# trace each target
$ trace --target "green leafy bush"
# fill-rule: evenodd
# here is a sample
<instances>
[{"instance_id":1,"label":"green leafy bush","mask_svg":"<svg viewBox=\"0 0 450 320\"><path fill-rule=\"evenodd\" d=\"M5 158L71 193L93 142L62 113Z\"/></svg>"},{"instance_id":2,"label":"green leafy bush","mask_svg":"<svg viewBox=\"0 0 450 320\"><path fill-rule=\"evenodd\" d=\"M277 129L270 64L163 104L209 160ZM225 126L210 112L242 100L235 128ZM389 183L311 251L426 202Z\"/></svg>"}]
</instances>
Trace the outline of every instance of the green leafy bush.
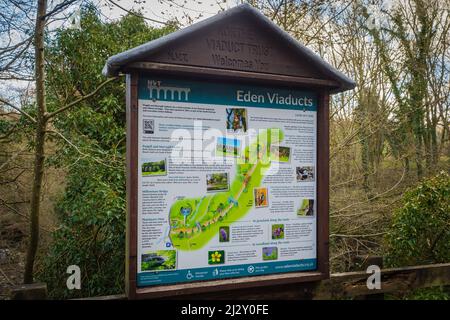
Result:
<instances>
[{"instance_id":1,"label":"green leafy bush","mask_svg":"<svg viewBox=\"0 0 450 320\"><path fill-rule=\"evenodd\" d=\"M445 172L441 172L436 176L422 182L415 188L405 193L403 200L403 206L394 213L392 225L387 236L387 254L386 261L388 266L399 266L446 262L450 261L450 176Z\"/></svg>"},{"instance_id":2,"label":"green leafy bush","mask_svg":"<svg viewBox=\"0 0 450 320\"><path fill-rule=\"evenodd\" d=\"M389 293L385 294L385 300L450 300L450 291L443 286L437 286L439 287L422 288L416 289L411 291L406 294L402 292L396 293Z\"/></svg>"},{"instance_id":3,"label":"green leafy bush","mask_svg":"<svg viewBox=\"0 0 450 320\"><path fill-rule=\"evenodd\" d=\"M448 291L447 291L442 287L434 287L432 288L428 288L418 289L414 291L410 294L406 295L403 299L408 300L450 300L450 295Z\"/></svg>"},{"instance_id":4,"label":"green leafy bush","mask_svg":"<svg viewBox=\"0 0 450 320\"><path fill-rule=\"evenodd\" d=\"M49 164L64 168L66 173L66 184L63 196L58 202L57 211L60 226L53 234L53 240L48 251L41 253L37 277L48 284L50 298L69 298L123 293L124 283L125 245L125 218L126 214L125 193L125 90L124 79L122 78L103 88L93 97L82 102L56 119L53 125L66 139L54 134L57 145L55 156L48 158ZM117 21L106 23L101 20L97 11L92 5L82 9L81 30L57 30L54 37L48 40L46 49L48 106L50 111L56 109L93 91L106 79L102 76L101 71L108 57L159 37L174 30L173 26L157 29L146 25L144 19L130 14ZM81 270L81 290L70 290L66 289L67 269L71 265L78 265Z\"/></svg>"},{"instance_id":5,"label":"green leafy bush","mask_svg":"<svg viewBox=\"0 0 450 320\"><path fill-rule=\"evenodd\" d=\"M67 177L66 193L59 203L57 209L58 217L61 222L59 229L53 235L53 241L43 261L42 272L39 276L41 280L47 283L51 298L69 298L113 294L123 292L124 280L125 234L125 176L123 170L119 171L94 163L90 160L85 160L77 163ZM66 286L66 280L68 276L65 269L71 265L78 265L81 270L81 290L68 290Z\"/></svg>"}]
</instances>

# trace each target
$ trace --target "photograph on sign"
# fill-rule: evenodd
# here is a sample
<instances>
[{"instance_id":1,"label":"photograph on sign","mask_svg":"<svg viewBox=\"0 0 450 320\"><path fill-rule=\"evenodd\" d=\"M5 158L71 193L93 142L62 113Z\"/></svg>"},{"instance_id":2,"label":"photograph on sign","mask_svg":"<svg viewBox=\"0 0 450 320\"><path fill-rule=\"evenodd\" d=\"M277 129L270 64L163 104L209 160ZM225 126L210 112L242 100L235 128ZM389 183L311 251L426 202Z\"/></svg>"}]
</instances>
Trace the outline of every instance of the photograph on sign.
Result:
<instances>
[{"instance_id":1,"label":"photograph on sign","mask_svg":"<svg viewBox=\"0 0 450 320\"><path fill-rule=\"evenodd\" d=\"M317 97L314 92L235 83L218 83L168 78L159 78L141 75L138 81L138 164L138 222L137 283L139 287L292 272L317 270L316 199L315 169L316 165Z\"/></svg>"}]
</instances>

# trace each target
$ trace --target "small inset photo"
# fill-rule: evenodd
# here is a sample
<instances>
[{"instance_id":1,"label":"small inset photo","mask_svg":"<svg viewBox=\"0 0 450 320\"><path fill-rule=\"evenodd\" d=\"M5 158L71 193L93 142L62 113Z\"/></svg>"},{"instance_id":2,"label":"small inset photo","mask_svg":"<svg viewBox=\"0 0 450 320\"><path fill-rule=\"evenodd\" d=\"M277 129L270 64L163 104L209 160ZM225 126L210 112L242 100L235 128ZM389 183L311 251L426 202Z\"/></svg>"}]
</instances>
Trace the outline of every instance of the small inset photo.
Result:
<instances>
[{"instance_id":1,"label":"small inset photo","mask_svg":"<svg viewBox=\"0 0 450 320\"><path fill-rule=\"evenodd\" d=\"M229 188L229 177L228 173L213 173L209 174L206 174L206 178L207 192L227 191Z\"/></svg>"},{"instance_id":2,"label":"small inset photo","mask_svg":"<svg viewBox=\"0 0 450 320\"><path fill-rule=\"evenodd\" d=\"M220 227L219 228L219 242L229 242L230 240L230 227L228 226L222 226Z\"/></svg>"},{"instance_id":3,"label":"small inset photo","mask_svg":"<svg viewBox=\"0 0 450 320\"><path fill-rule=\"evenodd\" d=\"M296 178L298 182L311 182L315 181L315 173L314 166L304 166L300 167L296 167Z\"/></svg>"},{"instance_id":4,"label":"small inset photo","mask_svg":"<svg viewBox=\"0 0 450 320\"><path fill-rule=\"evenodd\" d=\"M271 260L277 260L278 258L278 248L276 247L263 247L262 250L262 258L264 261Z\"/></svg>"},{"instance_id":5,"label":"small inset photo","mask_svg":"<svg viewBox=\"0 0 450 320\"><path fill-rule=\"evenodd\" d=\"M246 133L248 128L247 123L247 110L244 108L227 108L226 111L227 120L226 121L226 128L228 132L233 133Z\"/></svg>"},{"instance_id":6,"label":"small inset photo","mask_svg":"<svg viewBox=\"0 0 450 320\"><path fill-rule=\"evenodd\" d=\"M166 159L157 160L145 159L144 159L142 163L141 168L142 176L144 177L151 176L155 176L166 175L167 173L167 163Z\"/></svg>"},{"instance_id":7,"label":"small inset photo","mask_svg":"<svg viewBox=\"0 0 450 320\"><path fill-rule=\"evenodd\" d=\"M272 232L272 239L275 240L284 239L284 224L275 224L271 226Z\"/></svg>"},{"instance_id":8,"label":"small inset photo","mask_svg":"<svg viewBox=\"0 0 450 320\"><path fill-rule=\"evenodd\" d=\"M216 156L235 157L239 157L241 153L241 142L239 139L222 137L218 137L217 139L216 148Z\"/></svg>"},{"instance_id":9,"label":"small inset photo","mask_svg":"<svg viewBox=\"0 0 450 320\"><path fill-rule=\"evenodd\" d=\"M289 163L290 161L291 148L283 146L271 145L270 150L270 157L272 161L274 161L284 163Z\"/></svg>"},{"instance_id":10,"label":"small inset photo","mask_svg":"<svg viewBox=\"0 0 450 320\"><path fill-rule=\"evenodd\" d=\"M216 250L214 251L208 251L208 264L212 265L219 264L224 264L225 262L225 251L223 250Z\"/></svg>"},{"instance_id":11,"label":"small inset photo","mask_svg":"<svg viewBox=\"0 0 450 320\"><path fill-rule=\"evenodd\" d=\"M141 255L141 271L171 270L176 268L176 250L160 250L151 252Z\"/></svg>"},{"instance_id":12,"label":"small inset photo","mask_svg":"<svg viewBox=\"0 0 450 320\"><path fill-rule=\"evenodd\" d=\"M300 203L300 206L297 212L297 216L303 216L305 217L310 216L314 216L314 199L302 199Z\"/></svg>"},{"instance_id":13,"label":"small inset photo","mask_svg":"<svg viewBox=\"0 0 450 320\"><path fill-rule=\"evenodd\" d=\"M254 199L255 207L258 208L263 207L267 207L268 205L268 191L267 187L262 187L260 188L255 188L254 191Z\"/></svg>"}]
</instances>

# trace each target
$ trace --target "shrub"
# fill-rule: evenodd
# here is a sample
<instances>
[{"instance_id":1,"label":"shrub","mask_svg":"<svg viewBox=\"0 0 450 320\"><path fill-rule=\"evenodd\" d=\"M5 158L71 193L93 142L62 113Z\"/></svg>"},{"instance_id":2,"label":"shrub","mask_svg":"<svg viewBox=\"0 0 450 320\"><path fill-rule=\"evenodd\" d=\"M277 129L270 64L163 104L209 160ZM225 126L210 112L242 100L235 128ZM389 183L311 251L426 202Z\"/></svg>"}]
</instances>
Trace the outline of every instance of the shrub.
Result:
<instances>
[{"instance_id":1,"label":"shrub","mask_svg":"<svg viewBox=\"0 0 450 320\"><path fill-rule=\"evenodd\" d=\"M436 263L440 263L450 261L450 176L446 172L441 172L436 176L422 182L415 188L405 193L403 200L403 206L394 212L393 222L387 236L387 250L386 263L390 266L399 266L423 264Z\"/></svg>"},{"instance_id":2,"label":"shrub","mask_svg":"<svg viewBox=\"0 0 450 320\"><path fill-rule=\"evenodd\" d=\"M41 271L38 275L39 279L47 283L50 297L61 299L122 293L124 288L125 236L125 179L124 170L118 170L96 164L89 160L82 160L72 168L73 172L67 176L67 183L65 195L58 203L56 210L60 224L59 228L53 233L53 241L42 262ZM69 265L76 265L80 267L81 273L81 290L68 290L66 286L67 275L66 270Z\"/></svg>"},{"instance_id":3,"label":"shrub","mask_svg":"<svg viewBox=\"0 0 450 320\"><path fill-rule=\"evenodd\" d=\"M123 80L118 80L101 89L94 97L83 101L56 119L52 124L67 140L58 138L56 154L48 158L49 163L66 169L66 186L62 198L58 201L57 208L59 227L52 235L53 239L48 252L41 252L38 279L48 284L50 298L66 298L112 294L123 292L124 283L125 247L125 218L126 214L125 201L125 86ZM117 21L109 22L102 21L95 7L88 5L81 10L80 30L66 29L58 29L48 41L46 48L47 75L46 79L48 108L52 111L61 105L61 97L65 97L69 102L93 91L106 79L100 74L105 62L109 56L159 37L174 30L174 25L159 29L147 26L143 18L130 14ZM66 270L69 265L78 265L81 270L81 290L67 290L66 285L67 274Z\"/></svg>"}]
</instances>

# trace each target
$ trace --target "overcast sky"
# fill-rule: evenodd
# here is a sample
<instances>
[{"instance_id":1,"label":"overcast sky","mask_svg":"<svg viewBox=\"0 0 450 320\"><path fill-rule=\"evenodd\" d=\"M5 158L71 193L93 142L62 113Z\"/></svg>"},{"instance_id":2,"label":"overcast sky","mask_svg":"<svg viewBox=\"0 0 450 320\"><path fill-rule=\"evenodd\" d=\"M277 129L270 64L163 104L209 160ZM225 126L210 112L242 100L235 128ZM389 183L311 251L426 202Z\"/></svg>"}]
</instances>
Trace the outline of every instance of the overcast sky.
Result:
<instances>
[{"instance_id":1,"label":"overcast sky","mask_svg":"<svg viewBox=\"0 0 450 320\"><path fill-rule=\"evenodd\" d=\"M128 13L122 9L138 11L145 17L148 18L147 23L152 26L158 27L163 25L149 20L153 20L166 22L175 18L181 23L183 27L190 23L194 23L211 16L217 13L221 10L230 8L240 3L240 0L91 0L100 10L102 18L106 21L117 20ZM15 101L19 105L15 94L16 90L20 91L30 86L34 86L32 82L7 80L9 81L0 81L0 94ZM70 26L70 19L57 19L48 26L50 31L60 27L66 27ZM79 3L75 6L71 6L59 16L65 17L69 14L77 15ZM49 0L49 10L63 1L61 0ZM187 16L192 20L190 22Z\"/></svg>"},{"instance_id":2,"label":"overcast sky","mask_svg":"<svg viewBox=\"0 0 450 320\"><path fill-rule=\"evenodd\" d=\"M144 17L159 21L166 21L176 17L185 26L188 22L187 15L196 22L213 15L217 13L222 9L228 9L240 3L240 0L93 0L98 3L102 16L106 19L118 19L127 13L121 7L130 10L140 11ZM147 20L148 23L154 26L159 26L161 25Z\"/></svg>"}]
</instances>

